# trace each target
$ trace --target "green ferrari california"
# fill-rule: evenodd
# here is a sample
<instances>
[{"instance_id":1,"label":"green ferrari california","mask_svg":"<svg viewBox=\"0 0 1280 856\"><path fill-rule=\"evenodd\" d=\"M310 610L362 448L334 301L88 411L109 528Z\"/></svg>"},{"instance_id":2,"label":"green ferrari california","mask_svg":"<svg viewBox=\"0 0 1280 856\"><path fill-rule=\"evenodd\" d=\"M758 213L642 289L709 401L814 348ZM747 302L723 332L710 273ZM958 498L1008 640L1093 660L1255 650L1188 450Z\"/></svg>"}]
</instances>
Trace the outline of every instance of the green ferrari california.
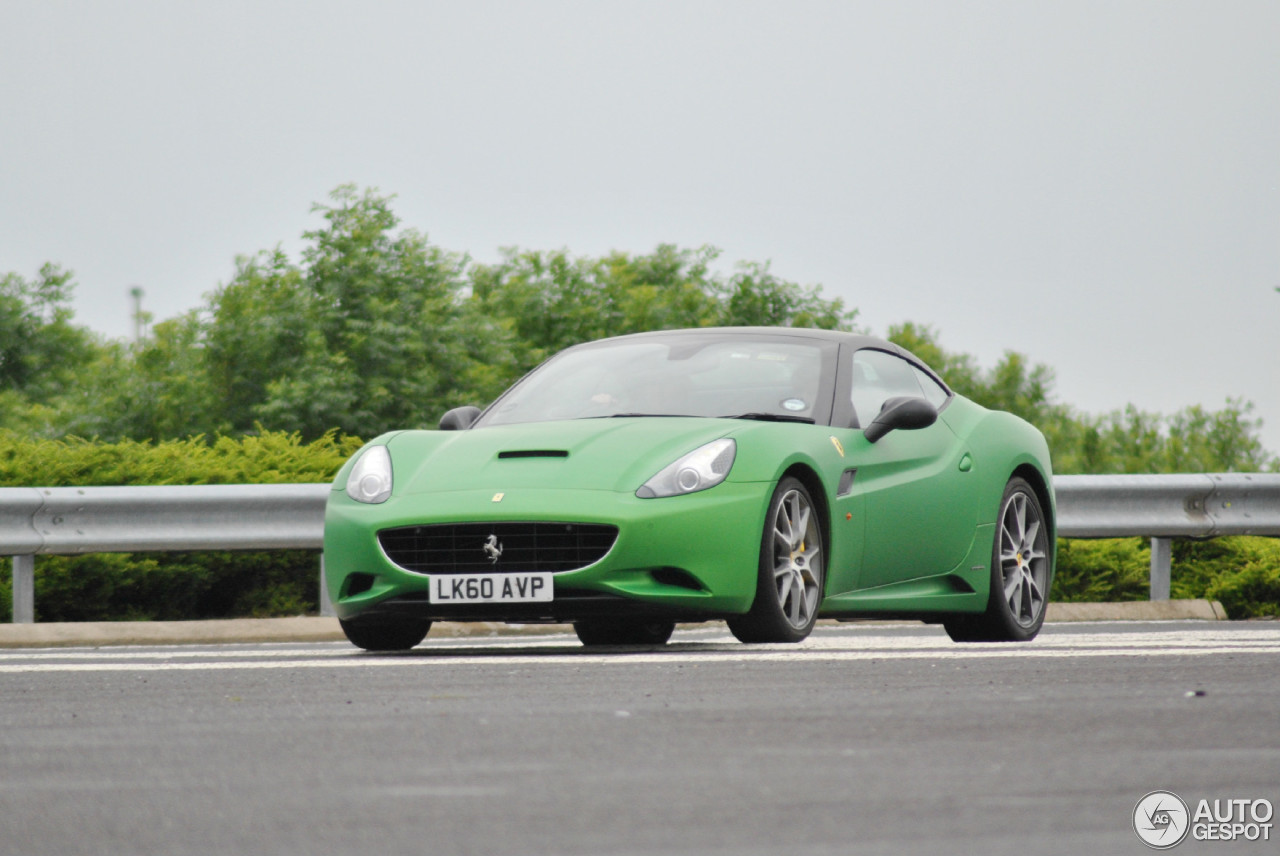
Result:
<instances>
[{"instance_id":1,"label":"green ferrari california","mask_svg":"<svg viewBox=\"0 0 1280 856\"><path fill-rule=\"evenodd\" d=\"M587 343L564 350L520 380L483 411L467 406L446 413L437 430L396 431L379 436L356 453L337 474L327 505L324 536L326 586L350 642L373 651L409 649L423 640L433 621L571 622L585 645L663 644L677 623L721 620L743 642L797 642L807 637L818 618L908 618L940 623L956 641L1024 641L1035 637L1044 620L1055 557L1055 508L1047 443L1035 427L1008 413L988 410L955 393L925 364L895 344L860 334L787 328L721 328L642 333Z\"/></svg>"}]
</instances>

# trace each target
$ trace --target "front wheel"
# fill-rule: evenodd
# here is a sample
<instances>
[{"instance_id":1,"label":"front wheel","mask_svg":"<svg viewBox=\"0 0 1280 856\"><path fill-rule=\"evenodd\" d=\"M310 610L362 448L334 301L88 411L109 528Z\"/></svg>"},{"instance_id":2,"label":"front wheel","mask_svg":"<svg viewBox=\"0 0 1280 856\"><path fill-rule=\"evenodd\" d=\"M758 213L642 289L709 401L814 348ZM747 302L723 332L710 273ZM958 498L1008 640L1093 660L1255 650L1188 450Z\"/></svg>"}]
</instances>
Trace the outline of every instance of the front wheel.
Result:
<instances>
[{"instance_id":1,"label":"front wheel","mask_svg":"<svg viewBox=\"0 0 1280 856\"><path fill-rule=\"evenodd\" d=\"M340 619L340 626L351 643L368 651L381 652L407 650L416 646L426 637L431 625L431 621L409 619L380 622L352 622Z\"/></svg>"},{"instance_id":2,"label":"front wheel","mask_svg":"<svg viewBox=\"0 0 1280 856\"><path fill-rule=\"evenodd\" d=\"M780 481L771 500L762 538L756 596L750 611L745 615L727 620L729 630L742 642L760 642L781 643L803 641L810 633L816 620L824 583L824 566L822 527L818 512L807 489L799 480L789 477Z\"/></svg>"},{"instance_id":3,"label":"front wheel","mask_svg":"<svg viewBox=\"0 0 1280 856\"><path fill-rule=\"evenodd\" d=\"M1048 527L1037 495L1025 480L1015 477L1008 482L1001 501L991 564L990 596L985 612L971 616L958 616L943 623L948 635L956 642L1003 641L1029 641L1037 635L1043 623L1047 609L1051 579L1051 552Z\"/></svg>"}]
</instances>

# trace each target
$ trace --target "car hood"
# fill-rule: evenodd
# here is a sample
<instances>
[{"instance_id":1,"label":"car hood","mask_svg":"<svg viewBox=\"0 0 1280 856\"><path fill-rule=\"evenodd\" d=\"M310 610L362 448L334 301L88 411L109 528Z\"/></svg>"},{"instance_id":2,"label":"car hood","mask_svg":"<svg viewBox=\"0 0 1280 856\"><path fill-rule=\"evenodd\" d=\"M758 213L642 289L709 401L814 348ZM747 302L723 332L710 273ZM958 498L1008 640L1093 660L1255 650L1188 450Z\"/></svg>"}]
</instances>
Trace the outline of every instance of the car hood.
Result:
<instances>
[{"instance_id":1,"label":"car hood","mask_svg":"<svg viewBox=\"0 0 1280 856\"><path fill-rule=\"evenodd\" d=\"M392 456L396 495L480 489L498 491L529 487L632 492L678 457L706 443L729 434L741 425L725 420L687 417L623 417L520 424L459 431L408 431L396 435L386 443Z\"/></svg>"}]
</instances>

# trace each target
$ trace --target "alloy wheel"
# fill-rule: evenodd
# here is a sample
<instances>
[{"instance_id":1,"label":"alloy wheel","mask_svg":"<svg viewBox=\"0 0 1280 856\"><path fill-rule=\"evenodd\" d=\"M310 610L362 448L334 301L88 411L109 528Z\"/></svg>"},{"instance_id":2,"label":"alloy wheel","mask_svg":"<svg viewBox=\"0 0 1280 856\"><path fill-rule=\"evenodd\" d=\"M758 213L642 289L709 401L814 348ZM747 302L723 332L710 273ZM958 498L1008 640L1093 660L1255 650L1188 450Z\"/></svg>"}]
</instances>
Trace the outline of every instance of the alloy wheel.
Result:
<instances>
[{"instance_id":1,"label":"alloy wheel","mask_svg":"<svg viewBox=\"0 0 1280 856\"><path fill-rule=\"evenodd\" d=\"M819 603L822 572L821 537L809 498L794 488L787 492L778 505L772 522L774 551L774 579L778 601L786 620L793 628L802 629L810 625Z\"/></svg>"},{"instance_id":2,"label":"alloy wheel","mask_svg":"<svg viewBox=\"0 0 1280 856\"><path fill-rule=\"evenodd\" d=\"M1047 540L1038 508L1024 491L1015 491L1008 498L1001 512L999 558L1003 583L1003 596L1012 617L1021 627L1030 627L1037 623L1046 605L1049 569L1047 553Z\"/></svg>"}]
</instances>

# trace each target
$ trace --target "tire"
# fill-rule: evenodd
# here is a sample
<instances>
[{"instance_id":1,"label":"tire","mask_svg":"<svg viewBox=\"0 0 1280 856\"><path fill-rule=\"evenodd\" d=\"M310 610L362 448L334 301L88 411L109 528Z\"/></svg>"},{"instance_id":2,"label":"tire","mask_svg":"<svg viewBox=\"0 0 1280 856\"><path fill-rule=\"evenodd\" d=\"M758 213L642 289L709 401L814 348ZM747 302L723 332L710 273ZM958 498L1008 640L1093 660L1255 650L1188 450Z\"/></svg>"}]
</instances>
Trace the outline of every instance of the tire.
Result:
<instances>
[{"instance_id":1,"label":"tire","mask_svg":"<svg viewBox=\"0 0 1280 856\"><path fill-rule=\"evenodd\" d=\"M1035 492L1025 480L1015 477L1006 486L999 508L991 561L990 593L986 610L982 614L954 616L943 623L953 642L1019 642L1032 640L1041 629L1047 609L1052 570L1048 528L1042 507Z\"/></svg>"},{"instance_id":2,"label":"tire","mask_svg":"<svg viewBox=\"0 0 1280 856\"><path fill-rule=\"evenodd\" d=\"M377 622L351 622L340 619L340 624L344 633L352 644L369 651L380 652L409 650L416 646L426 637L431 625L431 621L406 619L404 620Z\"/></svg>"},{"instance_id":3,"label":"tire","mask_svg":"<svg viewBox=\"0 0 1280 856\"><path fill-rule=\"evenodd\" d=\"M574 629L581 642L587 646L626 645L663 645L668 641L674 631L675 623L667 621L651 621L640 619L612 620L605 619L594 619L575 622Z\"/></svg>"},{"instance_id":4,"label":"tire","mask_svg":"<svg viewBox=\"0 0 1280 856\"><path fill-rule=\"evenodd\" d=\"M747 643L794 643L804 640L813 628L821 602L825 578L823 524L809 492L799 480L789 477L781 480L775 489L765 521L761 544L756 596L749 613L728 620L729 629L738 640Z\"/></svg>"}]
</instances>

